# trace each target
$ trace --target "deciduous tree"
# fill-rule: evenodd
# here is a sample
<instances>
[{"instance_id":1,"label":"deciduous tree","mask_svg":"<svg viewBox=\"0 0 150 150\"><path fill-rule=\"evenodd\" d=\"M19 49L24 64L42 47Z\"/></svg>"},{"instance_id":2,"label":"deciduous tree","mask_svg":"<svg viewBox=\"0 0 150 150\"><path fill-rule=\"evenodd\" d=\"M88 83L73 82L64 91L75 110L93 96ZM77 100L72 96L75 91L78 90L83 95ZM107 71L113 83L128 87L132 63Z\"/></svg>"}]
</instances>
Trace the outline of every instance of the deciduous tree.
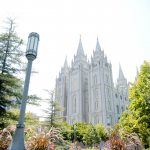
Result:
<instances>
[{"instance_id":1,"label":"deciduous tree","mask_svg":"<svg viewBox=\"0 0 150 150\"><path fill-rule=\"evenodd\" d=\"M149 147L150 145L150 62L145 61L143 65L141 66L139 74L135 83L132 84L129 90L131 102L129 106L129 107L128 111L123 114L120 120L120 125L128 130L128 131L137 133L142 140L145 145L145 147Z\"/></svg>"}]
</instances>

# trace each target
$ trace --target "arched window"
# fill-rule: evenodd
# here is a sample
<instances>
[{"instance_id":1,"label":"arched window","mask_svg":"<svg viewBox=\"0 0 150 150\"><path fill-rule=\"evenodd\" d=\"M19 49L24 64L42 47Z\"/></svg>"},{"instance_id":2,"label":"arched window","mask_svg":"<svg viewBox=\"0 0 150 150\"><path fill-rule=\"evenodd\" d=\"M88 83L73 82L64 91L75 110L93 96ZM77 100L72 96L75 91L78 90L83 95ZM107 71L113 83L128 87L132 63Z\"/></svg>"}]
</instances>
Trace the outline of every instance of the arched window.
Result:
<instances>
[{"instance_id":1,"label":"arched window","mask_svg":"<svg viewBox=\"0 0 150 150\"><path fill-rule=\"evenodd\" d=\"M124 111L124 107L122 105L121 110L122 108L122 113Z\"/></svg>"},{"instance_id":2,"label":"arched window","mask_svg":"<svg viewBox=\"0 0 150 150\"><path fill-rule=\"evenodd\" d=\"M73 100L72 107L73 113L76 113L76 97L74 95Z\"/></svg>"},{"instance_id":3,"label":"arched window","mask_svg":"<svg viewBox=\"0 0 150 150\"><path fill-rule=\"evenodd\" d=\"M94 124L98 124L99 122L99 116L97 115L95 115L94 120Z\"/></svg>"},{"instance_id":4,"label":"arched window","mask_svg":"<svg viewBox=\"0 0 150 150\"><path fill-rule=\"evenodd\" d=\"M106 73L105 75L105 82L108 83L109 81L109 77Z\"/></svg>"},{"instance_id":5,"label":"arched window","mask_svg":"<svg viewBox=\"0 0 150 150\"><path fill-rule=\"evenodd\" d=\"M97 98L99 97L98 89L96 89L95 92L96 99Z\"/></svg>"},{"instance_id":6,"label":"arched window","mask_svg":"<svg viewBox=\"0 0 150 150\"><path fill-rule=\"evenodd\" d=\"M116 108L117 110L117 114L119 114L119 106L117 104Z\"/></svg>"},{"instance_id":7,"label":"arched window","mask_svg":"<svg viewBox=\"0 0 150 150\"><path fill-rule=\"evenodd\" d=\"M107 88L107 94L109 98L111 97L111 93L109 88Z\"/></svg>"},{"instance_id":8,"label":"arched window","mask_svg":"<svg viewBox=\"0 0 150 150\"><path fill-rule=\"evenodd\" d=\"M97 110L99 106L98 105L98 101L96 101L95 104L95 110Z\"/></svg>"},{"instance_id":9,"label":"arched window","mask_svg":"<svg viewBox=\"0 0 150 150\"><path fill-rule=\"evenodd\" d=\"M107 125L110 126L111 124L111 116L109 116L111 115L107 116Z\"/></svg>"},{"instance_id":10,"label":"arched window","mask_svg":"<svg viewBox=\"0 0 150 150\"><path fill-rule=\"evenodd\" d=\"M111 110L111 102L112 101L108 100L108 110Z\"/></svg>"},{"instance_id":11,"label":"arched window","mask_svg":"<svg viewBox=\"0 0 150 150\"><path fill-rule=\"evenodd\" d=\"M118 98L117 92L115 95L116 98Z\"/></svg>"},{"instance_id":12,"label":"arched window","mask_svg":"<svg viewBox=\"0 0 150 150\"><path fill-rule=\"evenodd\" d=\"M86 91L88 88L88 79L86 77L85 80L84 85Z\"/></svg>"},{"instance_id":13,"label":"arched window","mask_svg":"<svg viewBox=\"0 0 150 150\"><path fill-rule=\"evenodd\" d=\"M98 84L97 83L97 77L98 76L94 75L94 85Z\"/></svg>"}]
</instances>

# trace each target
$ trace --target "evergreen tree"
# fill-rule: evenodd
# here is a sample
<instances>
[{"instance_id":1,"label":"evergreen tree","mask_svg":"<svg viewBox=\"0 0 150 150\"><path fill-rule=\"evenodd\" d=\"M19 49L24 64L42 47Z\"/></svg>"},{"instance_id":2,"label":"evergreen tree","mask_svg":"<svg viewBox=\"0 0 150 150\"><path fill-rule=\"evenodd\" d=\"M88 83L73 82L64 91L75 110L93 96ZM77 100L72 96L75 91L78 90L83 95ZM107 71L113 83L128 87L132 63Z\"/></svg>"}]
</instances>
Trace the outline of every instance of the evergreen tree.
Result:
<instances>
[{"instance_id":1,"label":"evergreen tree","mask_svg":"<svg viewBox=\"0 0 150 150\"><path fill-rule=\"evenodd\" d=\"M20 69L22 64L21 61L21 56L23 56L23 52L20 49L21 45L23 44L23 40L19 38L15 31L15 24L14 20L9 18L6 23L8 27L5 28L5 33L1 33L0 36L0 127L3 127L5 123L4 122L6 121L4 121L6 114L6 109L9 108L10 104L12 104L13 100L14 99L18 98L20 99L21 98L21 94L22 84L21 80L14 76Z\"/></svg>"},{"instance_id":2,"label":"evergreen tree","mask_svg":"<svg viewBox=\"0 0 150 150\"><path fill-rule=\"evenodd\" d=\"M52 126L55 127L56 127L58 122L61 121L62 121L62 117L59 116L59 112L63 111L62 107L60 105L55 99L54 91L46 91L49 93L50 97L50 98L46 100L47 102L47 106L48 106L44 111L46 114L46 122L47 122L49 127L51 128Z\"/></svg>"},{"instance_id":3,"label":"evergreen tree","mask_svg":"<svg viewBox=\"0 0 150 150\"><path fill-rule=\"evenodd\" d=\"M0 34L0 70L2 74L6 73L9 74L13 75L13 74L18 72L20 70L22 63L21 59L24 54L22 50L21 49L22 43L23 45L23 40L18 36L15 30L15 21L13 19L9 18L8 17L6 24L9 27L5 27L5 32Z\"/></svg>"},{"instance_id":4,"label":"evergreen tree","mask_svg":"<svg viewBox=\"0 0 150 150\"><path fill-rule=\"evenodd\" d=\"M0 74L0 127L4 127L5 125L5 120L9 119L7 117L7 108L8 110L11 104L12 104L16 97L21 97L20 89L21 85L20 80L16 78L11 75L7 74Z\"/></svg>"},{"instance_id":5,"label":"evergreen tree","mask_svg":"<svg viewBox=\"0 0 150 150\"><path fill-rule=\"evenodd\" d=\"M17 106L21 104L22 94L23 93L22 90L23 90L22 85L23 82L17 77L17 73L20 73L20 71L24 70L24 64L22 60L24 53L21 49L22 44L23 46L23 41L17 34L15 30L16 29L16 25L14 20L10 18L8 18L6 23L5 32L0 34L0 127L4 127L6 125L5 123L7 122L6 119L12 119L7 117L12 116L7 114L7 110L8 110L10 106ZM30 95L27 102L31 104L38 105L38 100L40 100L40 98L35 95Z\"/></svg>"}]
</instances>

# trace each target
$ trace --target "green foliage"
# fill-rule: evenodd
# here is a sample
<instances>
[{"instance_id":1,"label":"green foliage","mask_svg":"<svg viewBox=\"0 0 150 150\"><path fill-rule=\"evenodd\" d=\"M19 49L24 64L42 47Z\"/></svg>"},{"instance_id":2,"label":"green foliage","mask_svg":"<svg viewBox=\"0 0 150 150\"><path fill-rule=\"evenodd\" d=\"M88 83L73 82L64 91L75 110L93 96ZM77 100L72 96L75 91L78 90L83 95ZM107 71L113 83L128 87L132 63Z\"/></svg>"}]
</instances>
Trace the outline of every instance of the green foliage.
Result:
<instances>
[{"instance_id":1,"label":"green foliage","mask_svg":"<svg viewBox=\"0 0 150 150\"><path fill-rule=\"evenodd\" d=\"M96 124L95 127L99 137L102 141L105 141L106 140L108 135L107 136L107 131L103 124Z\"/></svg>"},{"instance_id":2,"label":"green foliage","mask_svg":"<svg viewBox=\"0 0 150 150\"><path fill-rule=\"evenodd\" d=\"M71 136L72 134L71 138L73 142L74 140L74 133L76 136L76 140L83 143L87 145L90 145L98 143L102 140L106 139L107 136L106 129L104 128L105 127L99 124L95 126L91 124L83 123L77 123L76 122L75 127L75 129L73 124L72 126L72 132Z\"/></svg>"},{"instance_id":3,"label":"green foliage","mask_svg":"<svg viewBox=\"0 0 150 150\"><path fill-rule=\"evenodd\" d=\"M59 112L63 111L62 110L62 107L60 105L57 101L55 101L54 91L46 91L49 93L50 97L50 98L45 101L47 101L47 105L48 107L43 111L46 113L46 117L44 118L46 118L45 123L48 124L48 125L50 129L53 125L53 127L57 127L58 126L57 123L62 120L62 117L59 116Z\"/></svg>"},{"instance_id":4,"label":"green foliage","mask_svg":"<svg viewBox=\"0 0 150 150\"><path fill-rule=\"evenodd\" d=\"M24 53L21 49L22 44L23 46L23 41L17 34L15 30L16 25L14 20L10 18L8 18L6 23L5 32L0 34L0 127L2 128L6 127L9 121L13 119L11 112L7 111L11 108L9 107L16 107L16 109L21 102L23 90L22 85L22 81L16 77L17 73L18 73L24 69L24 64L22 60ZM31 104L39 104L38 102L39 98L35 95L30 95L27 102Z\"/></svg>"},{"instance_id":5,"label":"green foliage","mask_svg":"<svg viewBox=\"0 0 150 150\"><path fill-rule=\"evenodd\" d=\"M21 56L23 56L23 52L20 49L20 48L23 43L22 39L19 38L15 31L15 24L14 20L9 18L6 23L7 26L5 32L0 34L0 127L4 127L5 125L6 120L9 115L7 113L7 108L8 110L10 105L11 107L12 102L17 99L20 99L21 95L22 84L21 80L14 76L21 68L21 67L23 63L21 63Z\"/></svg>"},{"instance_id":6,"label":"green foliage","mask_svg":"<svg viewBox=\"0 0 150 150\"><path fill-rule=\"evenodd\" d=\"M0 109L4 109L11 104L12 101L10 100L16 97L20 97L20 92L19 88L21 87L21 81L15 77L11 75L7 74L0 74ZM0 111L1 114L3 112L1 111Z\"/></svg>"},{"instance_id":7,"label":"green foliage","mask_svg":"<svg viewBox=\"0 0 150 150\"><path fill-rule=\"evenodd\" d=\"M39 124L39 117L37 116L31 112L27 112L25 115L25 125L28 127L34 126L34 127Z\"/></svg>"},{"instance_id":8,"label":"green foliage","mask_svg":"<svg viewBox=\"0 0 150 150\"><path fill-rule=\"evenodd\" d=\"M140 72L136 81L130 88L129 90L131 102L129 106L129 110L123 114L120 120L120 126L127 130L128 132L133 133L133 132L137 133L142 140L146 148L150 146L150 105L150 63L145 61L143 65L141 67Z\"/></svg>"},{"instance_id":9,"label":"green foliage","mask_svg":"<svg viewBox=\"0 0 150 150\"><path fill-rule=\"evenodd\" d=\"M83 142L83 138L85 135L86 133L87 135L87 129L86 131L88 124L84 123L76 123L75 126L75 131L74 129L74 125L72 125L72 132L73 130L72 135L72 141L74 141L74 131L76 135L76 140L80 142Z\"/></svg>"},{"instance_id":10,"label":"green foliage","mask_svg":"<svg viewBox=\"0 0 150 150\"><path fill-rule=\"evenodd\" d=\"M39 117L35 116L33 113L29 112L27 112L25 116L25 140L27 141L30 137L34 135L38 127L39 123ZM15 130L17 122L18 122L19 114L19 109L14 108L16 109L11 109L7 112L4 120L2 121L6 124L4 125L7 126L7 130L9 127L13 132L10 134L13 135ZM12 130L13 128L14 130Z\"/></svg>"},{"instance_id":11,"label":"green foliage","mask_svg":"<svg viewBox=\"0 0 150 150\"><path fill-rule=\"evenodd\" d=\"M91 124L89 124L86 129L86 133L83 138L83 143L87 144L88 145L92 146L92 144L95 144L100 142L100 139L97 132L95 127Z\"/></svg>"},{"instance_id":12,"label":"green foliage","mask_svg":"<svg viewBox=\"0 0 150 150\"><path fill-rule=\"evenodd\" d=\"M132 133L133 132L138 133L139 131L138 126L138 122L134 115L131 111L127 110L129 111L125 111L122 115L119 121L120 127L125 129L127 132Z\"/></svg>"},{"instance_id":13,"label":"green foliage","mask_svg":"<svg viewBox=\"0 0 150 150\"><path fill-rule=\"evenodd\" d=\"M5 126L14 125L16 125L19 117L19 109L13 108L14 109L10 109L9 112L8 110L4 120L5 124ZM34 126L39 124L39 117L38 117L32 113L31 112L27 112L25 115L25 126L28 127Z\"/></svg>"},{"instance_id":14,"label":"green foliage","mask_svg":"<svg viewBox=\"0 0 150 150\"><path fill-rule=\"evenodd\" d=\"M21 58L24 54L22 50L21 49L22 43L23 45L23 40L19 37L18 36L15 30L15 21L13 19L9 18L8 17L6 24L7 27L5 27L5 33L1 33L0 36L0 67L1 73L11 74L11 75L18 72L20 70L22 63Z\"/></svg>"},{"instance_id":15,"label":"green foliage","mask_svg":"<svg viewBox=\"0 0 150 150\"><path fill-rule=\"evenodd\" d=\"M71 135L73 132L73 131L70 125L69 126L67 122L60 122L56 124L58 125L58 126L61 130L61 135L62 135L64 140L69 141L71 141Z\"/></svg>"},{"instance_id":16,"label":"green foliage","mask_svg":"<svg viewBox=\"0 0 150 150\"><path fill-rule=\"evenodd\" d=\"M0 77L0 127L4 127L6 124L5 125L5 120L7 120L7 118L9 115L7 113L7 108L8 110L11 105L12 107L12 105L15 100L16 99L21 97L20 91L21 87L21 81L15 77L11 75L7 74L2 74L1 72Z\"/></svg>"},{"instance_id":17,"label":"green foliage","mask_svg":"<svg viewBox=\"0 0 150 150\"><path fill-rule=\"evenodd\" d=\"M28 98L27 103L32 105L39 106L40 106L40 100L43 100L41 98L36 95L29 95Z\"/></svg>"}]
</instances>

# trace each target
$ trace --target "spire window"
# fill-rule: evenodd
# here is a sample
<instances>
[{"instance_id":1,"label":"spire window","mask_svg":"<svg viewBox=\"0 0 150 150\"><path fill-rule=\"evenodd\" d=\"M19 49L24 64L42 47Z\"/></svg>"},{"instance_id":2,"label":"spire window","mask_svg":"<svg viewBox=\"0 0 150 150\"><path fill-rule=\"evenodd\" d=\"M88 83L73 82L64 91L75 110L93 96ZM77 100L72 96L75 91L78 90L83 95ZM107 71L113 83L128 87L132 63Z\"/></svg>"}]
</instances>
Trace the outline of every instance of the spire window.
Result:
<instances>
[{"instance_id":1,"label":"spire window","mask_svg":"<svg viewBox=\"0 0 150 150\"><path fill-rule=\"evenodd\" d=\"M115 95L116 99L118 98L117 92Z\"/></svg>"},{"instance_id":2,"label":"spire window","mask_svg":"<svg viewBox=\"0 0 150 150\"><path fill-rule=\"evenodd\" d=\"M95 75L94 78L94 85L98 84L97 83L97 75Z\"/></svg>"},{"instance_id":3,"label":"spire window","mask_svg":"<svg viewBox=\"0 0 150 150\"><path fill-rule=\"evenodd\" d=\"M111 103L109 99L107 103L108 104L107 108L108 106L108 110L111 110Z\"/></svg>"},{"instance_id":4,"label":"spire window","mask_svg":"<svg viewBox=\"0 0 150 150\"><path fill-rule=\"evenodd\" d=\"M73 103L72 107L73 113L76 113L76 97L74 95L73 100L73 102L72 105Z\"/></svg>"},{"instance_id":5,"label":"spire window","mask_svg":"<svg viewBox=\"0 0 150 150\"><path fill-rule=\"evenodd\" d=\"M116 108L117 110L117 114L119 114L119 106L117 104Z\"/></svg>"},{"instance_id":6,"label":"spire window","mask_svg":"<svg viewBox=\"0 0 150 150\"><path fill-rule=\"evenodd\" d=\"M107 74L105 74L105 82L108 83L109 82L109 78Z\"/></svg>"},{"instance_id":7,"label":"spire window","mask_svg":"<svg viewBox=\"0 0 150 150\"><path fill-rule=\"evenodd\" d=\"M122 113L124 111L124 107L122 105L121 110L122 108Z\"/></svg>"},{"instance_id":8,"label":"spire window","mask_svg":"<svg viewBox=\"0 0 150 150\"><path fill-rule=\"evenodd\" d=\"M111 118L110 114L107 118L107 125L110 126L111 124Z\"/></svg>"},{"instance_id":9,"label":"spire window","mask_svg":"<svg viewBox=\"0 0 150 150\"><path fill-rule=\"evenodd\" d=\"M122 96L120 94L120 98L122 101Z\"/></svg>"},{"instance_id":10,"label":"spire window","mask_svg":"<svg viewBox=\"0 0 150 150\"><path fill-rule=\"evenodd\" d=\"M99 116L97 114L94 118L94 124L95 124L99 123Z\"/></svg>"},{"instance_id":11,"label":"spire window","mask_svg":"<svg viewBox=\"0 0 150 150\"><path fill-rule=\"evenodd\" d=\"M95 110L97 110L99 106L98 105L98 101L96 101L95 104Z\"/></svg>"}]
</instances>

